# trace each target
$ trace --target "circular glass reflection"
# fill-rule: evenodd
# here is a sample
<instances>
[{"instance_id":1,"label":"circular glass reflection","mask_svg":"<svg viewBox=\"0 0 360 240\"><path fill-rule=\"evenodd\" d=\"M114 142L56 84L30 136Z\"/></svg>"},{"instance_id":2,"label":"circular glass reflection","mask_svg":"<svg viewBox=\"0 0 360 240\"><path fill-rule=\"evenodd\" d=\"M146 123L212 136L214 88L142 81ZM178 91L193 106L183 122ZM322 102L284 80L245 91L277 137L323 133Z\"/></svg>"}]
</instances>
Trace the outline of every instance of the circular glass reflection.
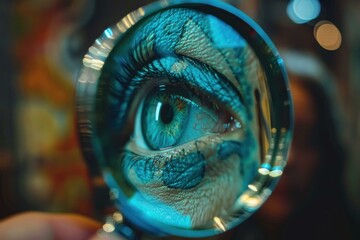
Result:
<instances>
[{"instance_id":1,"label":"circular glass reflection","mask_svg":"<svg viewBox=\"0 0 360 240\"><path fill-rule=\"evenodd\" d=\"M84 59L84 67L78 80L77 93L80 136L86 159L94 166L93 161L98 163L106 183L110 187L115 204L132 226L153 234L172 234L182 236L210 236L234 227L245 219L262 204L269 195L284 166L290 137L291 109L286 79L281 61L271 44L259 28L240 12L222 3L205 3L198 1L164 1L135 11L111 28L107 29L89 50Z\"/></svg>"}]
</instances>

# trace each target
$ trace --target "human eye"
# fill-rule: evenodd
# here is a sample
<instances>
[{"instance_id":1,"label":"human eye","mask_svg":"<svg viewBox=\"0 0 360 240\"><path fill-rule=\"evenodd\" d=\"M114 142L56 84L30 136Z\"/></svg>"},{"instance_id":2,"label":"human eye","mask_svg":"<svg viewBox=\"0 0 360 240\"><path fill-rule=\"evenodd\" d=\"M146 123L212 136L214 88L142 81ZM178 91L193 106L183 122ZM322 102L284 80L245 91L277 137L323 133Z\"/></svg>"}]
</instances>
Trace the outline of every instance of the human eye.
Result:
<instances>
[{"instance_id":1,"label":"human eye","mask_svg":"<svg viewBox=\"0 0 360 240\"><path fill-rule=\"evenodd\" d=\"M182 84L178 85L170 84L165 80L159 83L148 92L141 102L135 116L134 135L131 140L132 144L143 150L148 150L148 154L154 151L165 150L176 147L207 136L212 136L240 129L241 125L240 120L237 120L215 96L208 96L205 99L205 93L198 90L196 92L186 87L186 82L194 82L182 76ZM159 72L166 71L165 69L158 69ZM179 75L188 75L188 71ZM180 63L175 62L173 66ZM188 64L187 67L192 68Z\"/></svg>"}]
</instances>

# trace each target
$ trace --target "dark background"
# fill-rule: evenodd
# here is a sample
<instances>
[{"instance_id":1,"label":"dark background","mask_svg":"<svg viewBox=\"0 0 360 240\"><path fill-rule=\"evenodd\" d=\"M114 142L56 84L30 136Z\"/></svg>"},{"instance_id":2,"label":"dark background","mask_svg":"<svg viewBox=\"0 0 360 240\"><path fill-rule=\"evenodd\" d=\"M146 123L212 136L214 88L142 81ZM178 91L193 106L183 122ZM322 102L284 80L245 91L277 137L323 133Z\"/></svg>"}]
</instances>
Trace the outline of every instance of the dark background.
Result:
<instances>
[{"instance_id":1,"label":"dark background","mask_svg":"<svg viewBox=\"0 0 360 240\"><path fill-rule=\"evenodd\" d=\"M74 80L81 63L82 56L106 27L115 23L131 11L153 1L131 1L91 0L73 1L69 0L35 1L4 1L0 2L0 168L0 219L16 212L28 210L37 210L55 212L76 212L92 216L91 191L91 184L87 178L87 171L78 146L74 124ZM289 1L281 0L242 0L230 2L254 18L265 30L273 40L277 46L312 52L323 60L336 77L347 124L344 128L350 159L347 165L345 182L349 202L356 212L360 210L360 163L359 159L360 133L360 83L359 79L360 47L359 17L360 3L354 0L320 0L322 10L317 18L305 24L296 24L290 20L286 14L286 8ZM342 34L342 46L334 51L325 50L317 43L313 33L315 25L321 20L328 20L335 24Z\"/></svg>"}]
</instances>

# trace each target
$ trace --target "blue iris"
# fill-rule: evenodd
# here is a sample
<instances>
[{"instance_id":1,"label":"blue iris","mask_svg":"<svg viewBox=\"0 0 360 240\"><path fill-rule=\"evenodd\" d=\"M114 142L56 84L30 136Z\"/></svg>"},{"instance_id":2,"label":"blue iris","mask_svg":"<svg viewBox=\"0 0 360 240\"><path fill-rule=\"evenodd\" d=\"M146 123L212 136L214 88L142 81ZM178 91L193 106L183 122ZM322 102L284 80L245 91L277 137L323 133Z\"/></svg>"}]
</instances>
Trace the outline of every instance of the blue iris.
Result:
<instances>
[{"instance_id":1,"label":"blue iris","mask_svg":"<svg viewBox=\"0 0 360 240\"><path fill-rule=\"evenodd\" d=\"M141 116L141 125L144 141L149 148L153 150L158 150L176 146L183 144L212 132L218 121L218 117L215 112L204 106L200 106L200 105L189 92L184 89L177 87L175 91L174 87L162 85L162 86L151 91L146 98L145 98Z\"/></svg>"},{"instance_id":2,"label":"blue iris","mask_svg":"<svg viewBox=\"0 0 360 240\"><path fill-rule=\"evenodd\" d=\"M189 111L189 106L179 95L173 94L168 94L163 90L157 90L150 94L145 101L141 118L142 118L142 128L145 141L150 148L155 149L163 149L177 144L182 135L188 119Z\"/></svg>"}]
</instances>

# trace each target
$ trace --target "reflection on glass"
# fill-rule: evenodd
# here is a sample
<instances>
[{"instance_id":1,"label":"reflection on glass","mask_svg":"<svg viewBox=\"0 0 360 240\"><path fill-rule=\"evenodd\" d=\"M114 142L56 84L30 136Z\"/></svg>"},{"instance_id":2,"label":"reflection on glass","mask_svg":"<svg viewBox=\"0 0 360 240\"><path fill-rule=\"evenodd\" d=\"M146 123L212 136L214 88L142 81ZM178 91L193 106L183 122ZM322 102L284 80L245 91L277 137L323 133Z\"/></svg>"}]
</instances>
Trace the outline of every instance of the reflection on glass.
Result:
<instances>
[{"instance_id":1,"label":"reflection on glass","mask_svg":"<svg viewBox=\"0 0 360 240\"><path fill-rule=\"evenodd\" d=\"M272 143L272 134L276 135L277 129L272 127L270 99L265 71L251 46L239 32L218 17L190 8L174 7L158 12L138 22L137 17L144 15L143 9L133 13L117 24L115 28L109 28L84 58L85 70L78 80L87 86L95 83L96 91L86 90L79 86L80 98L90 97L89 118L94 123L93 150L100 163L106 180L115 195L115 202L122 212L137 225L144 224L141 219L148 225L160 226L154 222L176 229L225 231L242 221L248 212L254 211L271 194L271 189L264 187L273 168ZM283 150L280 155L287 151L287 141ZM276 165L284 167L284 161ZM268 172L263 171L266 164ZM88 122L80 117L79 121Z\"/></svg>"}]
</instances>

